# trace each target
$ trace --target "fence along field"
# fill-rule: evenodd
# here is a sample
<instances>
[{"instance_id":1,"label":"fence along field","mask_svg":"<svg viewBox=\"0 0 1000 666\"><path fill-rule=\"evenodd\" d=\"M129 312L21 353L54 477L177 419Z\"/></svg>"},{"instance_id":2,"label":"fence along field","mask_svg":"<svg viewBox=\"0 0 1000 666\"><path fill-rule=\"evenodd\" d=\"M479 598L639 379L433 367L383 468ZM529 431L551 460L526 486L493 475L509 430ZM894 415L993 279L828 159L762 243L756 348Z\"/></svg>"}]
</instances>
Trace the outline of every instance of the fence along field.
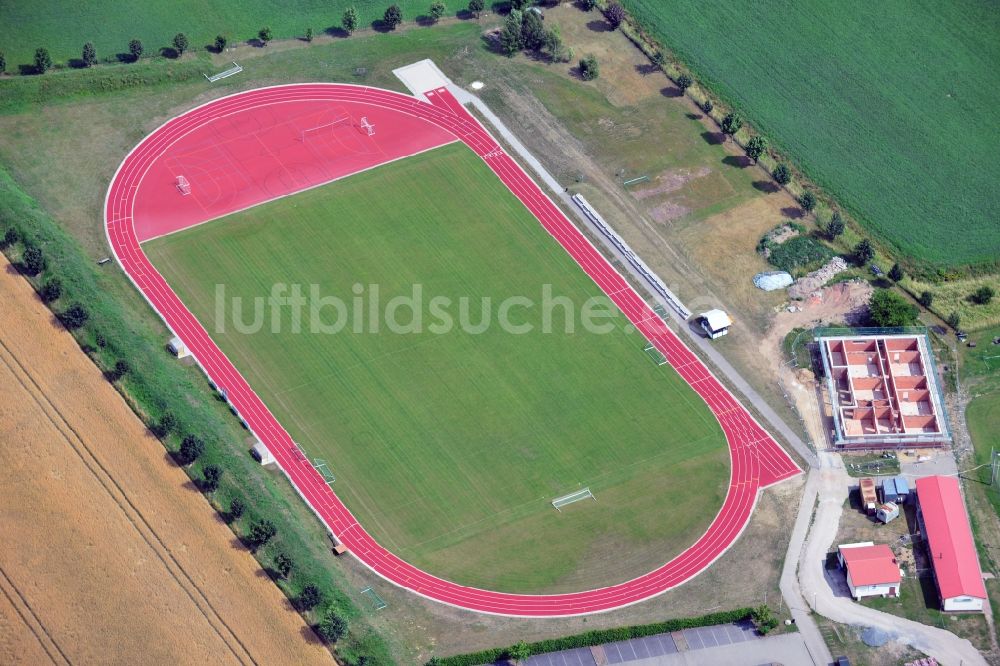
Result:
<instances>
[{"instance_id":1,"label":"fence along field","mask_svg":"<svg viewBox=\"0 0 1000 666\"><path fill-rule=\"evenodd\" d=\"M477 335L459 330L443 334L421 333L335 334L291 334L287 314L283 333L239 334L232 325L212 335L311 458L323 458L337 479L332 486L367 529L389 549L416 565L460 583L517 592L584 589L625 580L666 562L700 536L721 505L728 478L728 454L723 433L707 407L671 367L649 362L641 335L625 333L625 318L618 317L614 332L563 334L561 310L553 314L554 333L541 333L542 307L540 303L511 313L513 321L533 323L534 332L513 335L495 324ZM146 243L144 250L196 316L213 332L215 284L226 284L227 296L267 296L274 282L320 285L322 294L352 295L354 284L378 284L383 305L420 282L425 296L472 297L471 321L480 322L480 296L539 298L543 284L579 304L600 291L479 158L463 145L453 144ZM551 501L586 486L599 498L554 509Z\"/></svg>"},{"instance_id":2,"label":"fence along field","mask_svg":"<svg viewBox=\"0 0 1000 666\"><path fill-rule=\"evenodd\" d=\"M995 4L961 0L950 2L892 0L878 3L763 0L755 3L734 3L721 0L624 0L636 17L695 71L700 78L743 110L747 117L872 230L921 263L956 265L995 262L1000 254L1000 190L994 185L1000 178L1000 137L988 128L996 126L1000 92L1000 13Z\"/></svg>"},{"instance_id":3,"label":"fence along field","mask_svg":"<svg viewBox=\"0 0 1000 666\"><path fill-rule=\"evenodd\" d=\"M280 3L263 0L247 0L237 3L218 0L96 0L75 4L54 0L37 0L30 2L0 2L0 25L7 26L0 47L6 54L8 71L16 74L19 65L31 64L37 47L46 47L57 64L81 57L83 43L93 42L100 58L127 52L129 39L138 38L143 42L147 54L158 54L161 48L170 46L173 35L182 32L189 36L191 50L202 50L220 34L226 35L232 44L254 38L262 27L271 26L275 40L302 37L308 27L318 36L328 29L339 29L345 8L352 6L358 10L360 28L366 28L382 17L386 7L394 3L402 8L404 20L411 21L428 12L430 0L335 0L323 3L307 0L290 0ZM465 7L467 3L450 3L452 12Z\"/></svg>"}]
</instances>

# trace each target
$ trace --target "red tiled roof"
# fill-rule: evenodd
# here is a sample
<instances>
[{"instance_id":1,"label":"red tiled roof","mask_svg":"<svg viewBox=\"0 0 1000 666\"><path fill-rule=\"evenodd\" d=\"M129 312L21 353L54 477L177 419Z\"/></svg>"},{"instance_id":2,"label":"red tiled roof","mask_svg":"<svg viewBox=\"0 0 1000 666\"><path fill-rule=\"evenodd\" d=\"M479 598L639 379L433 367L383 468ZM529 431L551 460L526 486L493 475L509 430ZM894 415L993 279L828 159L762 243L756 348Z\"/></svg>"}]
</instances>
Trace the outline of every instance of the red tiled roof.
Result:
<instances>
[{"instance_id":1,"label":"red tiled roof","mask_svg":"<svg viewBox=\"0 0 1000 666\"><path fill-rule=\"evenodd\" d=\"M878 545L853 547L839 549L846 565L848 573L855 587L861 586L900 583L901 578L897 561L894 555L888 546L884 544Z\"/></svg>"},{"instance_id":2,"label":"red tiled roof","mask_svg":"<svg viewBox=\"0 0 1000 666\"><path fill-rule=\"evenodd\" d=\"M916 480L916 489L933 566L942 598L968 596L985 599L986 592L968 517L961 494L958 480L954 477L930 476Z\"/></svg>"}]
</instances>

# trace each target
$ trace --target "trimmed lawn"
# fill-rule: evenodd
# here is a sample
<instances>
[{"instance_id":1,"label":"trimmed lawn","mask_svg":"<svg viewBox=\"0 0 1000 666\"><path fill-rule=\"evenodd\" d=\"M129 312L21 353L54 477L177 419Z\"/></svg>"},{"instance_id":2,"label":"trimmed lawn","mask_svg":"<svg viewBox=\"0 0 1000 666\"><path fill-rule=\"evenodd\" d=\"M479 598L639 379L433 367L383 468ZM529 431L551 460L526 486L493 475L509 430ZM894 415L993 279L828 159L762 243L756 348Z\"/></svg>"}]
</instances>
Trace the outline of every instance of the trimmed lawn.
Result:
<instances>
[{"instance_id":1,"label":"trimmed lawn","mask_svg":"<svg viewBox=\"0 0 1000 666\"><path fill-rule=\"evenodd\" d=\"M954 265L995 262L1000 250L1000 197L994 184L1000 177L1000 163L994 157L1000 148L998 135L983 130L1000 102L1000 70L992 65L1000 60L1000 14L994 4L967 0L949 2L892 0L878 3L768 0L736 3L717 0L625 0L625 4L645 26L697 72L697 77L741 109L765 135L790 154L809 176L836 196L867 228L921 263Z\"/></svg>"},{"instance_id":2,"label":"trimmed lawn","mask_svg":"<svg viewBox=\"0 0 1000 666\"><path fill-rule=\"evenodd\" d=\"M552 332L543 332L545 285L578 310L600 291L482 162L463 145L454 144L147 243L145 251L310 456L326 459L337 478L334 488L378 540L411 562L462 583L520 592L563 590L609 584L643 573L689 546L715 515L728 485L728 454L723 433L705 405L669 366L658 367L641 351L645 342L612 306L609 333L565 332L562 306L551 309ZM216 313L216 285L224 285L230 311L241 297L243 323L254 319L248 307L255 297L266 298L278 282L344 299L349 323L337 334L310 333L307 318L296 335L287 307L279 319L280 332L272 333L268 314L264 331L240 334L229 316L222 332ZM358 334L354 297L360 289L368 307L376 284L382 308L421 286L423 320L419 332L391 333L388 313L376 333L367 325ZM478 334L459 324L466 297L466 322L482 322L481 299L490 298L492 316L499 319L503 300L514 295L533 299L536 305L510 309L512 323L533 325L529 333L504 332L496 322ZM549 500L587 485L598 497L555 511ZM457 325L445 333L434 328L444 320L430 304L436 296L451 299L444 307ZM412 322L406 307L396 310L398 324ZM332 325L335 308L327 307L322 320Z\"/></svg>"}]
</instances>

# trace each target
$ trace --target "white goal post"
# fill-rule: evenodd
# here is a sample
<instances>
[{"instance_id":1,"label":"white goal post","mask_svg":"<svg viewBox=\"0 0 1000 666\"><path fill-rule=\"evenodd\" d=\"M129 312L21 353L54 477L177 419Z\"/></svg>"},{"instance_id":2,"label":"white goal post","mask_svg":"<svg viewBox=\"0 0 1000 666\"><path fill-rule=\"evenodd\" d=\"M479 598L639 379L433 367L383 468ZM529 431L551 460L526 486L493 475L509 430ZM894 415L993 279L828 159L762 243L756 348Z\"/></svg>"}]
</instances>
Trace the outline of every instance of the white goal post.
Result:
<instances>
[{"instance_id":1,"label":"white goal post","mask_svg":"<svg viewBox=\"0 0 1000 666\"><path fill-rule=\"evenodd\" d=\"M561 507L565 506L574 502L590 498L596 501L596 497L592 493L588 487L560 497L552 500L551 505L558 510L556 511L561 511Z\"/></svg>"},{"instance_id":2,"label":"white goal post","mask_svg":"<svg viewBox=\"0 0 1000 666\"><path fill-rule=\"evenodd\" d=\"M346 114L332 121L301 130L299 140L304 143L309 134L316 133L322 130L331 128L346 123L351 124L352 119L350 115Z\"/></svg>"},{"instance_id":3,"label":"white goal post","mask_svg":"<svg viewBox=\"0 0 1000 666\"><path fill-rule=\"evenodd\" d=\"M361 128L365 130L368 136L373 136L375 133L375 126L369 122L367 116L362 116L360 123Z\"/></svg>"},{"instance_id":4,"label":"white goal post","mask_svg":"<svg viewBox=\"0 0 1000 666\"><path fill-rule=\"evenodd\" d=\"M182 195L186 196L191 193L191 187L189 181L182 175L178 175L176 178L176 186Z\"/></svg>"}]
</instances>

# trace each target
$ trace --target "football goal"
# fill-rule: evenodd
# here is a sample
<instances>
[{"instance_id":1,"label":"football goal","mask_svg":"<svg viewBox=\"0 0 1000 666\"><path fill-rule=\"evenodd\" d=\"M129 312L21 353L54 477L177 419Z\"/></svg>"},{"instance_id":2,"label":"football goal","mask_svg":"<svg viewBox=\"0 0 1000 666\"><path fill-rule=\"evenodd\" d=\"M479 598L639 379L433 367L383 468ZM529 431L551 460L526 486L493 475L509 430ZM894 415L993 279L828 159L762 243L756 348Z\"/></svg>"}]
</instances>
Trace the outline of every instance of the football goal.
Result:
<instances>
[{"instance_id":1,"label":"football goal","mask_svg":"<svg viewBox=\"0 0 1000 666\"><path fill-rule=\"evenodd\" d=\"M658 366L666 365L668 361L664 354L661 352L650 342L643 349Z\"/></svg>"},{"instance_id":2,"label":"football goal","mask_svg":"<svg viewBox=\"0 0 1000 666\"><path fill-rule=\"evenodd\" d=\"M360 591L362 595L366 596L371 604L373 610L377 611L382 610L389 605L370 587L368 587Z\"/></svg>"},{"instance_id":3,"label":"football goal","mask_svg":"<svg viewBox=\"0 0 1000 666\"><path fill-rule=\"evenodd\" d=\"M361 128L366 132L368 136L373 136L375 133L375 126L369 122L367 116L362 116L360 123Z\"/></svg>"},{"instance_id":4,"label":"football goal","mask_svg":"<svg viewBox=\"0 0 1000 666\"><path fill-rule=\"evenodd\" d=\"M184 175L177 175L175 185L182 195L186 196L191 193L191 187L189 182Z\"/></svg>"},{"instance_id":5,"label":"football goal","mask_svg":"<svg viewBox=\"0 0 1000 666\"><path fill-rule=\"evenodd\" d=\"M336 478L328 466L326 461L322 459L316 458L313 461L313 465L323 478L325 482L329 485L335 482Z\"/></svg>"},{"instance_id":6,"label":"football goal","mask_svg":"<svg viewBox=\"0 0 1000 666\"><path fill-rule=\"evenodd\" d=\"M554 499L551 503L554 508L561 512L561 508L571 503L590 498L596 501L596 497L592 493L588 487Z\"/></svg>"},{"instance_id":7,"label":"football goal","mask_svg":"<svg viewBox=\"0 0 1000 666\"><path fill-rule=\"evenodd\" d=\"M352 117L348 114L344 113L331 121L301 130L299 139L302 143L306 142L309 138L314 137L326 131L330 131L345 124L349 126L352 124ZM372 134L374 131L374 127L372 127Z\"/></svg>"}]
</instances>

